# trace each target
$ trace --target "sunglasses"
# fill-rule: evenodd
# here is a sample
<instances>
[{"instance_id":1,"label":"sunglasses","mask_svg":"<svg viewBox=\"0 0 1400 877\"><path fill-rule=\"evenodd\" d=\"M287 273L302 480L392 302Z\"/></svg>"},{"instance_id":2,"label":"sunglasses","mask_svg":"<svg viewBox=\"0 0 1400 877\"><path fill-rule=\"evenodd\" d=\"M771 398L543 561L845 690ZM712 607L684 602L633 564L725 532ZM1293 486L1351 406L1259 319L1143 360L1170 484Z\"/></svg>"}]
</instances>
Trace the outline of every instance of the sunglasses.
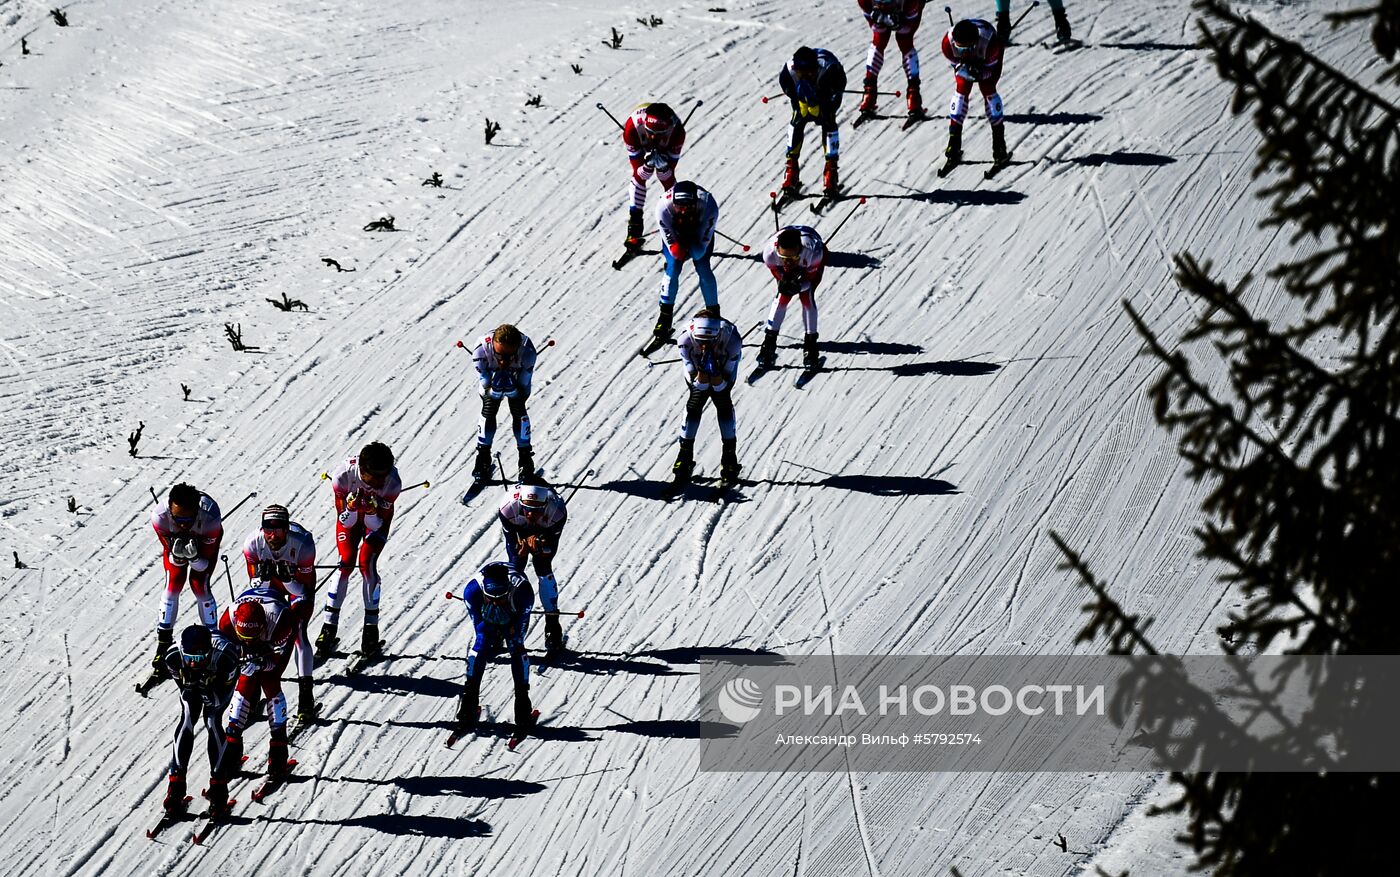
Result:
<instances>
[{"instance_id":1,"label":"sunglasses","mask_svg":"<svg viewBox=\"0 0 1400 877\"><path fill-rule=\"evenodd\" d=\"M177 515L171 515L173 522L182 526L190 526L196 519L196 515L181 516Z\"/></svg>"}]
</instances>

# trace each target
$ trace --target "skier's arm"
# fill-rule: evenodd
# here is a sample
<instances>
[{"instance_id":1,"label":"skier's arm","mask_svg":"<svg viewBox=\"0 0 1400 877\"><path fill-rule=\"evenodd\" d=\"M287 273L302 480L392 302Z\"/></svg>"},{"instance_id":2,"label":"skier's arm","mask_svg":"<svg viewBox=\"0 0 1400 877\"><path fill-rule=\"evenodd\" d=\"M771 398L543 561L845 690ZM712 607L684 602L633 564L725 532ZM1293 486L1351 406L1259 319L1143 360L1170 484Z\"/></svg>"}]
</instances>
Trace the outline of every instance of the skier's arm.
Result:
<instances>
[{"instance_id":1,"label":"skier's arm","mask_svg":"<svg viewBox=\"0 0 1400 877\"><path fill-rule=\"evenodd\" d=\"M201 535L198 539L197 556L190 563L190 569L194 572L204 572L209 571L218 555L223 533L221 525L215 525L212 532Z\"/></svg>"},{"instance_id":2,"label":"skier's arm","mask_svg":"<svg viewBox=\"0 0 1400 877\"><path fill-rule=\"evenodd\" d=\"M678 351L682 367L685 373L687 386L693 383L697 370L692 360L691 354L692 352L685 343L683 338L683 342L678 344Z\"/></svg>"},{"instance_id":3,"label":"skier's arm","mask_svg":"<svg viewBox=\"0 0 1400 877\"><path fill-rule=\"evenodd\" d=\"M486 350L486 341L477 346L473 354L475 368L477 372L481 395L485 396L490 392L492 371L489 361L489 356Z\"/></svg>"},{"instance_id":4,"label":"skier's arm","mask_svg":"<svg viewBox=\"0 0 1400 877\"><path fill-rule=\"evenodd\" d=\"M672 249L678 245L678 239L675 232L672 212L666 199L662 198L659 203L657 211L658 228L665 248L672 251L672 255L679 258L679 254Z\"/></svg>"},{"instance_id":5,"label":"skier's arm","mask_svg":"<svg viewBox=\"0 0 1400 877\"><path fill-rule=\"evenodd\" d=\"M709 203L702 219L700 231L700 243L708 245L708 242L712 241L714 236L719 214L719 205L712 193L709 197Z\"/></svg>"},{"instance_id":6,"label":"skier's arm","mask_svg":"<svg viewBox=\"0 0 1400 877\"><path fill-rule=\"evenodd\" d=\"M673 166L679 159L683 150L685 139L685 129L682 121L677 117L676 124L665 148L665 152L669 157Z\"/></svg>"},{"instance_id":7,"label":"skier's arm","mask_svg":"<svg viewBox=\"0 0 1400 877\"><path fill-rule=\"evenodd\" d=\"M530 393L533 375L538 355L532 341L520 350L520 370L517 380L517 388L522 396L526 396Z\"/></svg>"}]
</instances>

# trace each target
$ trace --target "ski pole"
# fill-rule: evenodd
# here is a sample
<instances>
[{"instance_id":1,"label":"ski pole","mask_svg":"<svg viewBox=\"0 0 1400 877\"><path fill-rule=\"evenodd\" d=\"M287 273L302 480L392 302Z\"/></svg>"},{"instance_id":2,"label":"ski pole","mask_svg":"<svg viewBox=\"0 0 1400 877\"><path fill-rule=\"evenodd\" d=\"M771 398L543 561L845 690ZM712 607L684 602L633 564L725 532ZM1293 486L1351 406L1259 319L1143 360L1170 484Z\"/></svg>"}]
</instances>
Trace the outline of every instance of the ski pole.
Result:
<instances>
[{"instance_id":1,"label":"ski pole","mask_svg":"<svg viewBox=\"0 0 1400 877\"><path fill-rule=\"evenodd\" d=\"M590 468L581 476L577 484L572 486L567 497L562 497L565 503L573 496L588 478L595 474L594 470Z\"/></svg>"},{"instance_id":2,"label":"ski pole","mask_svg":"<svg viewBox=\"0 0 1400 877\"><path fill-rule=\"evenodd\" d=\"M775 226L775 232L779 231L779 218L778 195L777 191L770 191L770 208L773 214Z\"/></svg>"},{"instance_id":3,"label":"ski pole","mask_svg":"<svg viewBox=\"0 0 1400 877\"><path fill-rule=\"evenodd\" d=\"M160 501L152 485L149 489L155 503L159 506Z\"/></svg>"},{"instance_id":4,"label":"ski pole","mask_svg":"<svg viewBox=\"0 0 1400 877\"><path fill-rule=\"evenodd\" d=\"M749 252L751 248L747 245L720 231L716 230L716 234L733 243L741 247L743 252Z\"/></svg>"},{"instance_id":5,"label":"ski pole","mask_svg":"<svg viewBox=\"0 0 1400 877\"><path fill-rule=\"evenodd\" d=\"M502 461L500 452L496 452L495 457L498 470L501 474L503 481L506 481L505 472ZM509 483L513 483L515 479L510 479Z\"/></svg>"},{"instance_id":6,"label":"ski pole","mask_svg":"<svg viewBox=\"0 0 1400 877\"><path fill-rule=\"evenodd\" d=\"M225 519L236 511L250 499L258 496L257 491L252 491L230 509L226 512L222 513L222 517Z\"/></svg>"},{"instance_id":7,"label":"ski pole","mask_svg":"<svg viewBox=\"0 0 1400 877\"><path fill-rule=\"evenodd\" d=\"M1029 7L1028 6L1013 24L1011 30L1014 31L1020 24L1023 19L1035 8L1040 5L1039 0L1035 0Z\"/></svg>"},{"instance_id":8,"label":"ski pole","mask_svg":"<svg viewBox=\"0 0 1400 877\"><path fill-rule=\"evenodd\" d=\"M865 197L861 197L846 216L831 233L826 236L825 241L827 244L834 236L846 223L854 214L859 207L865 203Z\"/></svg>"},{"instance_id":9,"label":"ski pole","mask_svg":"<svg viewBox=\"0 0 1400 877\"><path fill-rule=\"evenodd\" d=\"M876 91L875 94L882 96L888 96L901 97L901 90L896 90L892 92L884 91ZM866 94L863 90L844 89L842 93L849 94Z\"/></svg>"},{"instance_id":10,"label":"ski pole","mask_svg":"<svg viewBox=\"0 0 1400 877\"><path fill-rule=\"evenodd\" d=\"M557 610L552 612L541 610L535 610L528 613L534 615L554 615L558 616L565 615L580 618L585 618L585 610L574 611L572 610ZM465 602L462 597L458 596L452 592L445 592L445 599L450 600L457 600Z\"/></svg>"},{"instance_id":11,"label":"ski pole","mask_svg":"<svg viewBox=\"0 0 1400 877\"><path fill-rule=\"evenodd\" d=\"M353 568L352 564L346 563L342 564L338 563L329 566L330 571L318 582L317 589L318 589L328 581L333 571L339 569L347 571ZM319 566L316 568L323 568Z\"/></svg>"},{"instance_id":12,"label":"ski pole","mask_svg":"<svg viewBox=\"0 0 1400 877\"><path fill-rule=\"evenodd\" d=\"M951 27L955 26L955 24L951 12L951 7L945 5L944 10L948 17L949 22Z\"/></svg>"},{"instance_id":13,"label":"ski pole","mask_svg":"<svg viewBox=\"0 0 1400 877\"><path fill-rule=\"evenodd\" d=\"M545 342L543 346L546 349L550 347L555 346L556 342L551 336ZM466 346L463 341L459 340L455 343L455 347L471 352ZM647 234L655 234L655 229L654 231ZM542 353L544 351L540 351L536 354Z\"/></svg>"},{"instance_id":14,"label":"ski pole","mask_svg":"<svg viewBox=\"0 0 1400 877\"><path fill-rule=\"evenodd\" d=\"M682 128L686 127L696 111L705 104L703 100L697 100L690 112L682 123Z\"/></svg>"},{"instance_id":15,"label":"ski pole","mask_svg":"<svg viewBox=\"0 0 1400 877\"><path fill-rule=\"evenodd\" d=\"M232 582L226 554L220 555L225 569L226 577L230 591L230 595L231 601L236 601L236 596L234 592L234 587Z\"/></svg>"},{"instance_id":16,"label":"ski pole","mask_svg":"<svg viewBox=\"0 0 1400 877\"><path fill-rule=\"evenodd\" d=\"M421 487L426 488L430 488L431 485L429 480L423 480L425 481L402 487L401 492ZM330 480L331 476L327 472L323 471L321 474L321 480Z\"/></svg>"},{"instance_id":17,"label":"ski pole","mask_svg":"<svg viewBox=\"0 0 1400 877\"><path fill-rule=\"evenodd\" d=\"M597 109L605 113L617 126L621 130L625 132L625 128L612 113L607 110L602 102L598 102L596 105Z\"/></svg>"}]
</instances>

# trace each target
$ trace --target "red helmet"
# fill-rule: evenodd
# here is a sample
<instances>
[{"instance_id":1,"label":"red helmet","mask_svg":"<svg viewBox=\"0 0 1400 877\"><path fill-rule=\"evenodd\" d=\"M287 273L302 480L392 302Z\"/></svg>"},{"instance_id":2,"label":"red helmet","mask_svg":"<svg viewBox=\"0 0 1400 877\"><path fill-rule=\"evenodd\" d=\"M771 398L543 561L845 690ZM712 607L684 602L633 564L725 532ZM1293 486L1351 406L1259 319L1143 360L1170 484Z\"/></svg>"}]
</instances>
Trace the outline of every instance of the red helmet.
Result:
<instances>
[{"instance_id":1,"label":"red helmet","mask_svg":"<svg viewBox=\"0 0 1400 877\"><path fill-rule=\"evenodd\" d=\"M266 613L261 602L253 600L237 604L234 610L233 619L234 630L239 639L245 641L250 641L259 637L266 630Z\"/></svg>"},{"instance_id":2,"label":"red helmet","mask_svg":"<svg viewBox=\"0 0 1400 877\"><path fill-rule=\"evenodd\" d=\"M648 137L659 140L669 137L675 126L675 115L668 105L661 103L652 103L645 107L642 116L640 128Z\"/></svg>"}]
</instances>

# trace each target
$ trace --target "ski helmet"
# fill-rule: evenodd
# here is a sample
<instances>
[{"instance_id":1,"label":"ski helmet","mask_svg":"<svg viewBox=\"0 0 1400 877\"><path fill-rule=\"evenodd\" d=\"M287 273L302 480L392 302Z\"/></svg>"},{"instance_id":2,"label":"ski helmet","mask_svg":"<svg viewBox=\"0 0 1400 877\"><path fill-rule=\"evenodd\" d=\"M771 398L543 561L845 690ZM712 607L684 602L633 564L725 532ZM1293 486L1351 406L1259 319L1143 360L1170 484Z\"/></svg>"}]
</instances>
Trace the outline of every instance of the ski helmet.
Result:
<instances>
[{"instance_id":1,"label":"ski helmet","mask_svg":"<svg viewBox=\"0 0 1400 877\"><path fill-rule=\"evenodd\" d=\"M256 600L251 600L237 604L234 611L233 624L236 634L240 640L249 641L259 637L266 630L266 614L262 603Z\"/></svg>"},{"instance_id":2,"label":"ski helmet","mask_svg":"<svg viewBox=\"0 0 1400 877\"><path fill-rule=\"evenodd\" d=\"M815 75L818 68L818 57L815 50L806 46L802 46L794 52L791 61L791 68L794 73L801 76Z\"/></svg>"},{"instance_id":3,"label":"ski helmet","mask_svg":"<svg viewBox=\"0 0 1400 877\"><path fill-rule=\"evenodd\" d=\"M698 204L698 186L692 181L677 181L672 188L670 195L673 209L683 212L687 212L695 208Z\"/></svg>"},{"instance_id":4,"label":"ski helmet","mask_svg":"<svg viewBox=\"0 0 1400 877\"><path fill-rule=\"evenodd\" d=\"M543 511L548 503L552 492L548 487L541 485L530 484L522 485L517 493L517 497L524 508L529 511Z\"/></svg>"},{"instance_id":5,"label":"ski helmet","mask_svg":"<svg viewBox=\"0 0 1400 877\"><path fill-rule=\"evenodd\" d=\"M709 309L703 309L693 317L689 327L689 331L692 338L698 341L711 341L718 337L723 324L721 319L713 315Z\"/></svg>"},{"instance_id":6,"label":"ski helmet","mask_svg":"<svg viewBox=\"0 0 1400 877\"><path fill-rule=\"evenodd\" d=\"M212 651L212 636L208 628L201 624L193 624L183 630L181 640L181 650L186 661L206 659Z\"/></svg>"},{"instance_id":7,"label":"ski helmet","mask_svg":"<svg viewBox=\"0 0 1400 877\"><path fill-rule=\"evenodd\" d=\"M645 107L642 116L640 127L650 138L659 139L669 137L675 126L675 114L667 104L661 103L651 103Z\"/></svg>"},{"instance_id":8,"label":"ski helmet","mask_svg":"<svg viewBox=\"0 0 1400 877\"><path fill-rule=\"evenodd\" d=\"M981 29L971 20L961 20L950 30L951 41L958 50L963 52L968 51L975 47L981 39Z\"/></svg>"},{"instance_id":9,"label":"ski helmet","mask_svg":"<svg viewBox=\"0 0 1400 877\"><path fill-rule=\"evenodd\" d=\"M488 565L481 570L480 582L483 593L487 598L494 601L504 599L510 596L515 590L517 583L510 569L506 564L497 562Z\"/></svg>"},{"instance_id":10,"label":"ski helmet","mask_svg":"<svg viewBox=\"0 0 1400 877\"><path fill-rule=\"evenodd\" d=\"M362 474L366 472L376 475L387 475L394 465L394 458L391 450L387 445L376 441L368 444L361 449L358 459L358 465Z\"/></svg>"}]
</instances>

